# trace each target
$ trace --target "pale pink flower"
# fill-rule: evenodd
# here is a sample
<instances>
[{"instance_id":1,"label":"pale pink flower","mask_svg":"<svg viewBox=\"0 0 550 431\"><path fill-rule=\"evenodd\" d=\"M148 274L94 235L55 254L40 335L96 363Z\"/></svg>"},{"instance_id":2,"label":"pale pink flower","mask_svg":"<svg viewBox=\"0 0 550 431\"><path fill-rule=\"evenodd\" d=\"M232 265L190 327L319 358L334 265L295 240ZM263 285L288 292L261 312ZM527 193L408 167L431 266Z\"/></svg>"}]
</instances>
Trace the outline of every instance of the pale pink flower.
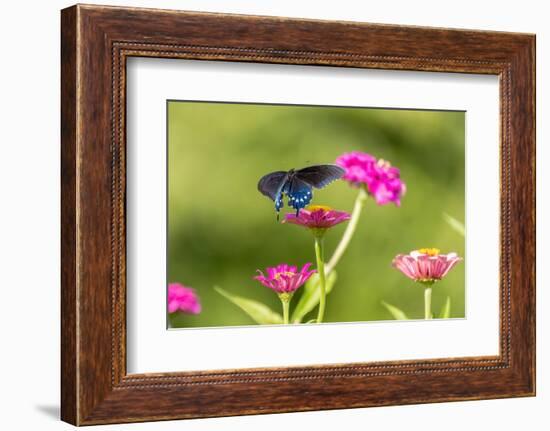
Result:
<instances>
[{"instance_id":1,"label":"pale pink flower","mask_svg":"<svg viewBox=\"0 0 550 431\"><path fill-rule=\"evenodd\" d=\"M263 272L259 270L258 271L260 275L253 277L265 286L273 290L279 294L292 293L296 291L300 287L317 271L313 270L308 270L312 263L306 263L298 273L297 267L286 264L281 264L274 267L269 267L266 269L267 275L266 277Z\"/></svg>"},{"instance_id":2,"label":"pale pink flower","mask_svg":"<svg viewBox=\"0 0 550 431\"><path fill-rule=\"evenodd\" d=\"M416 250L407 255L400 254L395 257L392 262L392 266L399 270L407 277L415 281L430 284L440 280L447 275L450 270L462 259L456 253L440 254L438 249L430 248L425 248Z\"/></svg>"},{"instance_id":3,"label":"pale pink flower","mask_svg":"<svg viewBox=\"0 0 550 431\"><path fill-rule=\"evenodd\" d=\"M327 229L350 219L350 214L344 211L338 211L326 206L316 205L312 205L306 208L301 210L298 215L294 214L286 214L283 224L286 222L298 225L313 229Z\"/></svg>"},{"instance_id":4,"label":"pale pink flower","mask_svg":"<svg viewBox=\"0 0 550 431\"><path fill-rule=\"evenodd\" d=\"M194 289L185 286L179 283L170 283L168 286L168 313L174 313L179 311L190 314L199 314L201 311L201 305L197 294Z\"/></svg>"},{"instance_id":5,"label":"pale pink flower","mask_svg":"<svg viewBox=\"0 0 550 431\"><path fill-rule=\"evenodd\" d=\"M398 168L394 167L388 162L382 159L377 160L374 156L361 152L355 151L348 153L344 153L336 159L336 164L347 170L342 179L347 180L350 184L357 187L364 186L369 195L371 195L380 206L392 202L399 207L400 200L406 191L406 187L400 178L400 172Z\"/></svg>"}]
</instances>

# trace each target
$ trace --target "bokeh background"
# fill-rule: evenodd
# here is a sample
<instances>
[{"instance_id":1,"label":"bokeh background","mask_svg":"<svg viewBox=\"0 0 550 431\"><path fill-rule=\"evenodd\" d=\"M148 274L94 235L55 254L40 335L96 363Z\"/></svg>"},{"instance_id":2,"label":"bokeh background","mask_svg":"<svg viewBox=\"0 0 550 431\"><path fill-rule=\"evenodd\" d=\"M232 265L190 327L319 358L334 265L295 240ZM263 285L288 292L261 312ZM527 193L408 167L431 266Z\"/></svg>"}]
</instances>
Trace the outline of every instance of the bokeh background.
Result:
<instances>
[{"instance_id":1,"label":"bokeh background","mask_svg":"<svg viewBox=\"0 0 550 431\"><path fill-rule=\"evenodd\" d=\"M257 181L266 173L322 163L332 163L340 153L358 150L389 161L401 170L401 177L408 187L400 208L390 204L378 207L372 198L368 201L351 244L337 267L338 280L327 300L325 322L391 320L392 316L381 302L385 301L400 308L411 318L423 318L423 289L390 266L395 255L423 247L437 247L444 253L454 251L464 257L465 239L448 225L444 217L445 212L463 223L465 210L465 116L463 112L214 103L168 101L168 282L178 282L196 289L203 307L201 315L170 315L170 327L234 326L255 324L245 313L213 289L218 286L231 293L261 301L280 313L280 301L274 293L253 279L256 270L281 263L302 264L315 261L312 234L302 227L277 224L273 202L257 192ZM451 318L464 317L465 297L465 260L452 270L444 280L433 286L432 310L436 316L449 296L451 300ZM357 191L342 180L322 190L315 190L312 202L351 212ZM330 230L325 237L325 258L329 259L346 226L342 224ZM296 303L301 291L297 291L291 305ZM303 321L315 317L315 311Z\"/></svg>"}]
</instances>

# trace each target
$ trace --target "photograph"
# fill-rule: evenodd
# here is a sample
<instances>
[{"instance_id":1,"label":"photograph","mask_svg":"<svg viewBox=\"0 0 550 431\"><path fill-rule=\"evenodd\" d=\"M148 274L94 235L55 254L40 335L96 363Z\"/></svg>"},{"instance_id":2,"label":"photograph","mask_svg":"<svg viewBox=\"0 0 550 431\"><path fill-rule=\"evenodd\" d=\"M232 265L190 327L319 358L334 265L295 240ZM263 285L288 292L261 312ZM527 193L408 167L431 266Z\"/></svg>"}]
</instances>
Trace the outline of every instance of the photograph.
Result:
<instances>
[{"instance_id":1,"label":"photograph","mask_svg":"<svg viewBox=\"0 0 550 431\"><path fill-rule=\"evenodd\" d=\"M331 11L302 2L244 5L189 4L177 11L172 4L128 3L36 5L36 13L11 13L32 26L5 20L16 53L7 90L12 121L7 121L6 148L21 153L21 160L7 155L6 207L9 256L21 250L21 265L9 265L5 291L15 299L3 315L17 354L7 355L14 398L6 421L33 429L137 423L131 427L181 429L181 425L263 430L355 427L425 429L445 424L447 431L475 428L479 418L503 430L522 428L525 417L539 420L549 401L536 390L549 381L537 374L541 322L537 298L539 236L536 220L545 203L536 200L538 186L536 113L546 119L539 91L542 45L550 36L541 6L523 4L494 12L498 4L465 3L453 9L408 4L337 2ZM31 118L24 89L49 108ZM31 302L21 295L21 280L36 290ZM47 61L38 63L20 44L33 46ZM21 334L35 334L31 342L22 342Z\"/></svg>"},{"instance_id":2,"label":"photograph","mask_svg":"<svg viewBox=\"0 0 550 431\"><path fill-rule=\"evenodd\" d=\"M167 327L171 329L263 325L331 324L355 322L465 318L465 265L465 112L364 107L294 105L203 101L167 100L167 114Z\"/></svg>"}]
</instances>

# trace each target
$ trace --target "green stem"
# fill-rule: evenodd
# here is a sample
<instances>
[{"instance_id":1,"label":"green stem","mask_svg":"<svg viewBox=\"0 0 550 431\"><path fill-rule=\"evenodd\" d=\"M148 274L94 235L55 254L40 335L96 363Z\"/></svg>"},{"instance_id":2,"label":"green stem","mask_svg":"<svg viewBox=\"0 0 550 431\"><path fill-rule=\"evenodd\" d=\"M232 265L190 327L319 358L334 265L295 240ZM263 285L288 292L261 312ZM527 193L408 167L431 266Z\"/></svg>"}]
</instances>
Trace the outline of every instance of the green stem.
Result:
<instances>
[{"instance_id":1,"label":"green stem","mask_svg":"<svg viewBox=\"0 0 550 431\"><path fill-rule=\"evenodd\" d=\"M425 319L432 319L431 306L432 287L425 287L424 294L424 311Z\"/></svg>"},{"instance_id":2,"label":"green stem","mask_svg":"<svg viewBox=\"0 0 550 431\"><path fill-rule=\"evenodd\" d=\"M322 235L315 235L315 250L317 265L317 270L319 275L320 287L320 297L319 308L318 312L317 323L322 323L324 315L326 302L326 282L325 269L323 243L323 239Z\"/></svg>"},{"instance_id":3,"label":"green stem","mask_svg":"<svg viewBox=\"0 0 550 431\"><path fill-rule=\"evenodd\" d=\"M284 324L288 324L289 322L289 308L290 300L281 300L283 309L283 322Z\"/></svg>"},{"instance_id":4,"label":"green stem","mask_svg":"<svg viewBox=\"0 0 550 431\"><path fill-rule=\"evenodd\" d=\"M361 213L364 207L368 197L368 195L364 187L361 187L355 201L353 210L345 231L329 262L328 261L326 272L328 274L334 269L346 250L356 230Z\"/></svg>"}]
</instances>

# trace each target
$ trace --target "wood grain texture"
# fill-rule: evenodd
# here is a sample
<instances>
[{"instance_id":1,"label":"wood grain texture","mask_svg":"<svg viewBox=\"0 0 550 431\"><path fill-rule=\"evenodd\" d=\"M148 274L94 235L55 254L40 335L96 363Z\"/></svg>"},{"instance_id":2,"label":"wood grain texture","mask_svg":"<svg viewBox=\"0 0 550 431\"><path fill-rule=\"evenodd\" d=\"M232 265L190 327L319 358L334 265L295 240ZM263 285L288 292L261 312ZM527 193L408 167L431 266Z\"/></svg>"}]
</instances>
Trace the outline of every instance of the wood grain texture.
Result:
<instances>
[{"instance_id":1,"label":"wood grain texture","mask_svg":"<svg viewBox=\"0 0 550 431\"><path fill-rule=\"evenodd\" d=\"M77 392L77 376L78 372L77 355L77 333L76 264L76 215L77 211L76 196L76 78L77 51L76 46L76 8L72 8L62 13L61 28L61 183L61 253L62 257L61 276L61 312L62 316L61 339L61 415L64 420L73 423L77 422L78 397Z\"/></svg>"},{"instance_id":2,"label":"wood grain texture","mask_svg":"<svg viewBox=\"0 0 550 431\"><path fill-rule=\"evenodd\" d=\"M75 425L314 410L535 395L535 185L534 100L535 40L534 35L306 20L78 5L62 11L62 415L62 419ZM131 56L331 66L387 69L494 74L500 76L501 134L500 354L495 357L442 358L429 360L256 369L127 375L125 342L126 270L125 249L126 59Z\"/></svg>"}]
</instances>

